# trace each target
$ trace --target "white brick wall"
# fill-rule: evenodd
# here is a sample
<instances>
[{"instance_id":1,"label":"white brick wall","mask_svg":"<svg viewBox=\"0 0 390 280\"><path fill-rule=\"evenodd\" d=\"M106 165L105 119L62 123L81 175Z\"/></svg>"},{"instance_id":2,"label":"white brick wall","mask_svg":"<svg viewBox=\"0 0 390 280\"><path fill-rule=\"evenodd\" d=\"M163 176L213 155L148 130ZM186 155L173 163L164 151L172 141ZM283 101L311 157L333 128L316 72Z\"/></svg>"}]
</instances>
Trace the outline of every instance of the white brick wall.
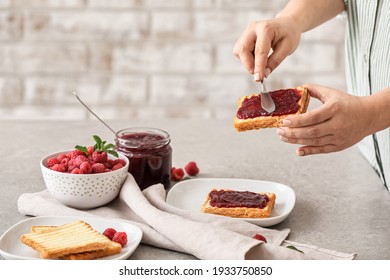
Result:
<instances>
[{"instance_id":1,"label":"white brick wall","mask_svg":"<svg viewBox=\"0 0 390 280\"><path fill-rule=\"evenodd\" d=\"M104 119L118 119L135 118L150 119L158 117L211 118L233 118L237 100L240 96L254 92L258 87L240 63L232 54L233 45L250 21L272 17L286 4L286 0L114 0L0 0L0 119L76 119L93 118L74 98L72 91L76 91ZM343 54L344 20L334 19L316 30L303 34L300 48L281 65L270 77L268 88L273 89L295 86L309 82L313 82L345 89Z\"/></svg>"}]
</instances>

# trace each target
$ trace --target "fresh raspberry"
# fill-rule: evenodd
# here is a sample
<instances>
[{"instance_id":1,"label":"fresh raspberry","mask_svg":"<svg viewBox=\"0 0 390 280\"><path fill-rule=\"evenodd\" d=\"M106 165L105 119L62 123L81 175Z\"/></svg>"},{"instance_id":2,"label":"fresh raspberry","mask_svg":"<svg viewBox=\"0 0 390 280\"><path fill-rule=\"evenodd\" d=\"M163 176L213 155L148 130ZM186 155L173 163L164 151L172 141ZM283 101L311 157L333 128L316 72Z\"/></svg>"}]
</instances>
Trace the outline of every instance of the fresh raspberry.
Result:
<instances>
[{"instance_id":1,"label":"fresh raspberry","mask_svg":"<svg viewBox=\"0 0 390 280\"><path fill-rule=\"evenodd\" d=\"M181 168L177 168L173 167L171 170L171 174L172 180L176 181L180 181L184 176L184 170Z\"/></svg>"},{"instance_id":2,"label":"fresh raspberry","mask_svg":"<svg viewBox=\"0 0 390 280\"><path fill-rule=\"evenodd\" d=\"M257 234L253 236L253 238L264 242L267 243L267 240L266 239L263 235Z\"/></svg>"},{"instance_id":3,"label":"fresh raspberry","mask_svg":"<svg viewBox=\"0 0 390 280\"><path fill-rule=\"evenodd\" d=\"M110 239L111 240L112 240L114 236L117 232L114 228L108 228L103 232L103 236L104 235Z\"/></svg>"},{"instance_id":4,"label":"fresh raspberry","mask_svg":"<svg viewBox=\"0 0 390 280\"><path fill-rule=\"evenodd\" d=\"M104 163L105 166L110 169L115 165L114 162L114 160L110 159L108 159L106 163Z\"/></svg>"},{"instance_id":5,"label":"fresh raspberry","mask_svg":"<svg viewBox=\"0 0 390 280\"><path fill-rule=\"evenodd\" d=\"M108 158L108 156L107 152L103 151L102 153L101 151L101 160L103 160L103 163L107 162Z\"/></svg>"},{"instance_id":6,"label":"fresh raspberry","mask_svg":"<svg viewBox=\"0 0 390 280\"><path fill-rule=\"evenodd\" d=\"M111 168L112 171L117 170L124 167L123 166L122 164L117 164L115 165Z\"/></svg>"},{"instance_id":7,"label":"fresh raspberry","mask_svg":"<svg viewBox=\"0 0 390 280\"><path fill-rule=\"evenodd\" d=\"M82 163L87 161L87 159L85 155L78 155L75 159L75 163L79 168Z\"/></svg>"},{"instance_id":8,"label":"fresh raspberry","mask_svg":"<svg viewBox=\"0 0 390 280\"><path fill-rule=\"evenodd\" d=\"M80 169L76 167L77 168L74 168L71 172L71 174L84 174L84 172Z\"/></svg>"},{"instance_id":9,"label":"fresh raspberry","mask_svg":"<svg viewBox=\"0 0 390 280\"><path fill-rule=\"evenodd\" d=\"M83 171L84 174L88 174L92 173L92 165L87 161L83 162L80 165L80 170Z\"/></svg>"},{"instance_id":10,"label":"fresh raspberry","mask_svg":"<svg viewBox=\"0 0 390 280\"><path fill-rule=\"evenodd\" d=\"M112 240L113 241L118 243L121 244L122 247L126 246L128 239L127 241L127 236L126 232L116 232L113 237Z\"/></svg>"},{"instance_id":11,"label":"fresh raspberry","mask_svg":"<svg viewBox=\"0 0 390 280\"><path fill-rule=\"evenodd\" d=\"M84 146L76 145L74 150L65 153L61 153L56 157L49 157L45 165L50 169L60 172L64 172L76 174L87 174L108 172L119 169L126 165L126 161L122 159L108 159L108 153L114 153L115 146L112 144L106 144L106 141L102 141L100 137L96 135L92 135L96 143L94 146Z\"/></svg>"},{"instance_id":12,"label":"fresh raspberry","mask_svg":"<svg viewBox=\"0 0 390 280\"><path fill-rule=\"evenodd\" d=\"M57 156L57 159L61 162L64 158L68 158L67 154L63 153L61 153L61 154Z\"/></svg>"},{"instance_id":13,"label":"fresh raspberry","mask_svg":"<svg viewBox=\"0 0 390 280\"><path fill-rule=\"evenodd\" d=\"M107 152L102 152L94 151L92 154L92 160L97 163L103 163L107 162L108 157Z\"/></svg>"},{"instance_id":14,"label":"fresh raspberry","mask_svg":"<svg viewBox=\"0 0 390 280\"><path fill-rule=\"evenodd\" d=\"M126 164L126 161L122 159L115 159L113 165L120 164L123 166L127 165Z\"/></svg>"},{"instance_id":15,"label":"fresh raspberry","mask_svg":"<svg viewBox=\"0 0 390 280\"><path fill-rule=\"evenodd\" d=\"M68 167L68 166L70 159L68 157L64 157L61 161L60 163L63 164L67 169Z\"/></svg>"},{"instance_id":16,"label":"fresh raspberry","mask_svg":"<svg viewBox=\"0 0 390 280\"><path fill-rule=\"evenodd\" d=\"M47 160L47 165L49 168L55 165L55 164L59 164L61 162L56 158L52 157Z\"/></svg>"},{"instance_id":17,"label":"fresh raspberry","mask_svg":"<svg viewBox=\"0 0 390 280\"><path fill-rule=\"evenodd\" d=\"M60 164L56 164L50 168L51 170L64 173L65 171L66 173L66 169L64 165Z\"/></svg>"},{"instance_id":18,"label":"fresh raspberry","mask_svg":"<svg viewBox=\"0 0 390 280\"><path fill-rule=\"evenodd\" d=\"M92 165L92 173L104 173L106 169L103 163L96 163Z\"/></svg>"},{"instance_id":19,"label":"fresh raspberry","mask_svg":"<svg viewBox=\"0 0 390 280\"><path fill-rule=\"evenodd\" d=\"M191 176L194 176L198 174L199 173L199 169L196 163L197 162L191 161L184 167L184 168L187 174Z\"/></svg>"},{"instance_id":20,"label":"fresh raspberry","mask_svg":"<svg viewBox=\"0 0 390 280\"><path fill-rule=\"evenodd\" d=\"M89 163L92 165L97 162L93 161L92 156L93 155L89 155L87 158Z\"/></svg>"},{"instance_id":21,"label":"fresh raspberry","mask_svg":"<svg viewBox=\"0 0 390 280\"><path fill-rule=\"evenodd\" d=\"M75 159L73 158L74 159L70 159L68 162L68 166L67 170L70 172L77 167L78 167L78 166Z\"/></svg>"},{"instance_id":22,"label":"fresh raspberry","mask_svg":"<svg viewBox=\"0 0 390 280\"><path fill-rule=\"evenodd\" d=\"M116 154L114 152L115 145L111 144L107 144L105 140L104 142L98 135L93 135L94 140L96 142L94 146L84 146L76 145L74 150L68 151L70 152L60 154L57 158L59 164L63 164L66 168L66 172L71 173L74 169L78 168L80 170L76 170L72 173L81 173L85 174L96 173L110 172L115 165L119 163L125 165L125 160L116 161L108 158L108 153ZM53 166L58 163L54 160L49 164ZM114 168L119 170L119 165Z\"/></svg>"},{"instance_id":23,"label":"fresh raspberry","mask_svg":"<svg viewBox=\"0 0 390 280\"><path fill-rule=\"evenodd\" d=\"M76 149L77 150L74 150L68 153L67 156L72 159L73 159L80 155L85 155L85 153L81 151Z\"/></svg>"},{"instance_id":24,"label":"fresh raspberry","mask_svg":"<svg viewBox=\"0 0 390 280\"><path fill-rule=\"evenodd\" d=\"M92 154L94 151L94 147L92 146L90 146L86 149L88 150L88 154L91 155L92 155Z\"/></svg>"}]
</instances>

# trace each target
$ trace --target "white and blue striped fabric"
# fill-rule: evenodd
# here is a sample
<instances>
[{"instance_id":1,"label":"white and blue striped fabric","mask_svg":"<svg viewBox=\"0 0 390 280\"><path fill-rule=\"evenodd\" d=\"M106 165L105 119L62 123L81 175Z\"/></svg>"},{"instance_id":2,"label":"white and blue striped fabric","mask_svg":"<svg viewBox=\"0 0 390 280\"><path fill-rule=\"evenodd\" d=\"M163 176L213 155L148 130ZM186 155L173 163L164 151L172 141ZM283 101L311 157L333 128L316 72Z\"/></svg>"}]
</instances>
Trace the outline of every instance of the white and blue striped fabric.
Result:
<instances>
[{"instance_id":1,"label":"white and blue striped fabric","mask_svg":"<svg viewBox=\"0 0 390 280\"><path fill-rule=\"evenodd\" d=\"M390 0L345 0L348 25L346 39L346 63L348 87L348 91L358 96L367 96L383 90L390 87ZM389 190L390 182L390 127L367 137L358 144L359 149L377 171L385 185Z\"/></svg>"}]
</instances>

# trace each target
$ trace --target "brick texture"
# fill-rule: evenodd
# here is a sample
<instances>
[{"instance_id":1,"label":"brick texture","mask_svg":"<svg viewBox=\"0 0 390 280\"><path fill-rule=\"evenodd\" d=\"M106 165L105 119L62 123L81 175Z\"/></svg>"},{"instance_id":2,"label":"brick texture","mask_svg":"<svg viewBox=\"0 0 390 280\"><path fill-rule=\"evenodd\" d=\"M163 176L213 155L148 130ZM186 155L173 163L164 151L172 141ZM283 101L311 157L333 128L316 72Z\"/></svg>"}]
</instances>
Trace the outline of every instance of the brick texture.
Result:
<instances>
[{"instance_id":1,"label":"brick texture","mask_svg":"<svg viewBox=\"0 0 390 280\"><path fill-rule=\"evenodd\" d=\"M205 119L216 118L233 119L238 97L258 91L258 87L232 52L235 42L250 22L272 17L286 4L287 0L118 0L0 0L0 119L36 119L73 120L93 118L77 101L72 94L73 90L102 117L109 120L114 119L191 118ZM303 34L300 47L269 77L268 88L273 89L295 86L310 82L346 89L343 60L344 19L336 18L315 30Z\"/></svg>"}]
</instances>

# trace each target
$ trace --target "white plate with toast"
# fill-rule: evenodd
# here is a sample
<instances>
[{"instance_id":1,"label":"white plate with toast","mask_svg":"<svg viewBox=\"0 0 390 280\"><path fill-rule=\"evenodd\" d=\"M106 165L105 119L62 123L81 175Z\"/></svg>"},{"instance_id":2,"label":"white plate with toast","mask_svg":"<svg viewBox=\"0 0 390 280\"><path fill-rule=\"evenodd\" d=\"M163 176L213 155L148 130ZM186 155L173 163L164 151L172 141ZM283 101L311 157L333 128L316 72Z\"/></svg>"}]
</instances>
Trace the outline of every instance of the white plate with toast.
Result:
<instances>
[{"instance_id":1,"label":"white plate with toast","mask_svg":"<svg viewBox=\"0 0 390 280\"><path fill-rule=\"evenodd\" d=\"M142 232L140 228L123 220L87 217L45 216L40 217L35 217L24 220L16 224L5 232L0 239L0 253L5 259L14 260L19 259L24 260L41 259L39 252L22 243L20 239L23 234L30 232L32 226L58 226L73 222L78 220L82 220L89 224L97 231L101 233L108 228L113 228L118 231L126 232L128 240L127 245L123 247L120 253L98 259L107 260L115 260L128 259L141 242Z\"/></svg>"},{"instance_id":2,"label":"white plate with toast","mask_svg":"<svg viewBox=\"0 0 390 280\"><path fill-rule=\"evenodd\" d=\"M267 181L247 179L225 178L201 178L199 179L191 179L179 182L172 187L169 192L166 199L167 203L178 208L188 210L197 213L202 213L201 208L209 192L214 188L221 189L227 189L239 191L246 191L264 193L275 193L276 199L274 207L270 217L268 218L232 218L246 221L261 226L266 227L275 225L283 221L290 214L294 207L296 198L293 189L285 185L279 183Z\"/></svg>"}]
</instances>

